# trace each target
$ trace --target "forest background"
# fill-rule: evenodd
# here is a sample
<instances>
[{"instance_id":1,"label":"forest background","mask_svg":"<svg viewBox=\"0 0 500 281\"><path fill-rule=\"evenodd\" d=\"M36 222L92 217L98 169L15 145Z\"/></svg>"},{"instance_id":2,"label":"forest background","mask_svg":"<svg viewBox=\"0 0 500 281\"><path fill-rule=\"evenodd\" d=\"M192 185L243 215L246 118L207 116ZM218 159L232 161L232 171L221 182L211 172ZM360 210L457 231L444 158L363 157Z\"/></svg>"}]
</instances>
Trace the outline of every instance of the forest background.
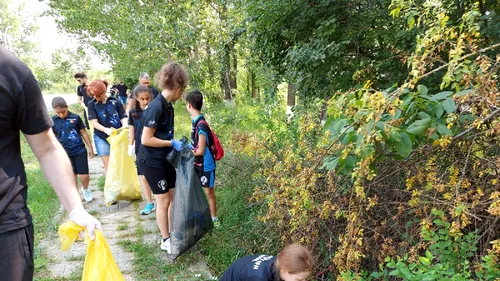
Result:
<instances>
[{"instance_id":1,"label":"forest background","mask_svg":"<svg viewBox=\"0 0 500 281\"><path fill-rule=\"evenodd\" d=\"M261 1L253 0L119 1L91 0L85 1L60 0L47 2L61 29L76 36L81 43L111 63L112 73L89 76L109 75L133 85L142 70L153 74L167 61L178 61L188 69L191 77L190 89L200 89L207 95L205 113L230 153L219 166L226 180L218 193L228 212L220 238L203 242L211 269L217 276L237 257L250 253L275 253L287 243L301 243L313 250L317 263L314 275L315 280L361 280L384 279L420 280L498 280L500 276L500 97L498 87L500 60L500 3L495 0L466 1L446 0L319 0ZM29 59L36 48L22 40L24 36L11 36L11 47L32 66L44 90L74 86L71 76L75 71L88 71L85 47L78 53L61 52L52 58L52 68L44 67ZM7 32L25 34L33 28L23 23L22 16L0 21L0 33L17 21ZM2 10L9 0L1 0Z\"/></svg>"}]
</instances>

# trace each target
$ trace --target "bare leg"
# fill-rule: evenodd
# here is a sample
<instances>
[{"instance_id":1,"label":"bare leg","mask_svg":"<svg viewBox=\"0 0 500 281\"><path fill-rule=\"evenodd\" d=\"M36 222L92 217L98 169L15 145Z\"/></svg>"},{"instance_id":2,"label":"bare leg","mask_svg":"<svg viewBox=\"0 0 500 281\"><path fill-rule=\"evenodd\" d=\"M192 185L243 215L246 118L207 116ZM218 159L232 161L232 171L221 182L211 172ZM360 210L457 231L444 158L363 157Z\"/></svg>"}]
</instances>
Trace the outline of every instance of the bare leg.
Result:
<instances>
[{"instance_id":1,"label":"bare leg","mask_svg":"<svg viewBox=\"0 0 500 281\"><path fill-rule=\"evenodd\" d=\"M168 218L169 228L170 230L170 226L172 215L173 204L171 204L169 205L168 214ZM169 192L170 202L173 202L173 200L175 189L170 189Z\"/></svg>"},{"instance_id":2,"label":"bare leg","mask_svg":"<svg viewBox=\"0 0 500 281\"><path fill-rule=\"evenodd\" d=\"M74 178L77 189L78 191L78 181L77 174L74 174Z\"/></svg>"},{"instance_id":3,"label":"bare leg","mask_svg":"<svg viewBox=\"0 0 500 281\"><path fill-rule=\"evenodd\" d=\"M153 203L152 192L148 182L147 182L146 178L142 175L140 176L144 191L144 195L146 199L149 203Z\"/></svg>"},{"instance_id":4,"label":"bare leg","mask_svg":"<svg viewBox=\"0 0 500 281\"><path fill-rule=\"evenodd\" d=\"M89 174L85 174L83 175L78 175L79 179L82 184L83 189L88 189L90 180L90 178Z\"/></svg>"},{"instance_id":5,"label":"bare leg","mask_svg":"<svg viewBox=\"0 0 500 281\"><path fill-rule=\"evenodd\" d=\"M105 177L107 173L107 171L109 160L109 156L101 156L101 157L104 167Z\"/></svg>"},{"instance_id":6,"label":"bare leg","mask_svg":"<svg viewBox=\"0 0 500 281\"><path fill-rule=\"evenodd\" d=\"M170 193L174 190L168 190L170 191L164 194L157 194L155 195L157 203L156 212L157 223L160 229L161 234L163 239L170 237L169 220L170 216L169 215L169 208L171 205L171 199L170 201L171 196Z\"/></svg>"},{"instance_id":7,"label":"bare leg","mask_svg":"<svg viewBox=\"0 0 500 281\"><path fill-rule=\"evenodd\" d=\"M204 188L207 195L209 201L210 211L212 217L216 217L217 216L216 207L216 200L215 189L213 188Z\"/></svg>"}]
</instances>

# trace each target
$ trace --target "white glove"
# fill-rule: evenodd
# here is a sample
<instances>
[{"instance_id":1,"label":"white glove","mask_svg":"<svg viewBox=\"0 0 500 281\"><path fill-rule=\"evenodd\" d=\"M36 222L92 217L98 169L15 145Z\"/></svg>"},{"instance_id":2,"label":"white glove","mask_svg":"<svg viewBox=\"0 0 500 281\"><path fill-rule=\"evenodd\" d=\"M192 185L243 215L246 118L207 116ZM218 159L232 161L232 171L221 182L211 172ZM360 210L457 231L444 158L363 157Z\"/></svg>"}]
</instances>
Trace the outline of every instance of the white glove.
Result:
<instances>
[{"instance_id":1,"label":"white glove","mask_svg":"<svg viewBox=\"0 0 500 281\"><path fill-rule=\"evenodd\" d=\"M128 145L128 149L127 152L129 156L133 157L133 156L135 153L135 149L134 145Z\"/></svg>"},{"instance_id":2,"label":"white glove","mask_svg":"<svg viewBox=\"0 0 500 281\"><path fill-rule=\"evenodd\" d=\"M111 135L114 130L114 128L105 128L104 131L108 136L112 136Z\"/></svg>"},{"instance_id":3,"label":"white glove","mask_svg":"<svg viewBox=\"0 0 500 281\"><path fill-rule=\"evenodd\" d=\"M101 225L99 221L88 213L84 208L83 206L77 206L70 212L69 216L69 220L81 226L86 227L90 239L93 240L95 239L95 229L102 231ZM80 237L85 237L85 231L80 232Z\"/></svg>"}]
</instances>

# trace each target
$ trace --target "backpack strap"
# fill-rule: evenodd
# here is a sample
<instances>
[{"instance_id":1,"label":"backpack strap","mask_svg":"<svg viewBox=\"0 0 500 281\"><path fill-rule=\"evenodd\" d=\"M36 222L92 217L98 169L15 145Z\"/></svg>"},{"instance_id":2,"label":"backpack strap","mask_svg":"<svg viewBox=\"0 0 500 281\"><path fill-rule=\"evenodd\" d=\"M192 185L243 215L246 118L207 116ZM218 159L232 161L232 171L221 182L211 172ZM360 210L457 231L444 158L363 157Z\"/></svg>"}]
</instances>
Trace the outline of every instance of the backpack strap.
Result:
<instances>
[{"instance_id":1,"label":"backpack strap","mask_svg":"<svg viewBox=\"0 0 500 281\"><path fill-rule=\"evenodd\" d=\"M197 148L199 145L199 126L200 124L204 124L207 126L208 130L207 135L208 133L208 137L209 145L205 146L210 150L211 155L215 162L214 150L213 152L212 147L214 144L213 138L212 136L211 129L208 123L205 119L200 119L197 123L195 127L195 137L198 141L197 142Z\"/></svg>"}]
</instances>

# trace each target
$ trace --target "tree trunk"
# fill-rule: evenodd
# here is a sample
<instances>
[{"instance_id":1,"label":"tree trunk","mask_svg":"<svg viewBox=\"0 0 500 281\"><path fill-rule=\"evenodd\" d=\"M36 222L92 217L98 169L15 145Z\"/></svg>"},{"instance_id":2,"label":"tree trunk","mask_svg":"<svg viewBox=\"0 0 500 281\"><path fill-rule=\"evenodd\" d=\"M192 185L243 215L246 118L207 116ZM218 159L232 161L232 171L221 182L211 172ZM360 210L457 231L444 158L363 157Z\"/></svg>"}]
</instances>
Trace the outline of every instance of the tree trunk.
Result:
<instances>
[{"instance_id":1,"label":"tree trunk","mask_svg":"<svg viewBox=\"0 0 500 281\"><path fill-rule=\"evenodd\" d=\"M221 83L224 93L224 99L228 101L232 99L231 91L231 87L230 66L231 68L230 59L230 46L227 44L225 44L224 47L223 62L221 72Z\"/></svg>"},{"instance_id":2,"label":"tree trunk","mask_svg":"<svg viewBox=\"0 0 500 281\"><path fill-rule=\"evenodd\" d=\"M250 71L251 83L251 88L252 98L256 100L257 100L257 95L256 82L255 73L252 71Z\"/></svg>"},{"instance_id":3,"label":"tree trunk","mask_svg":"<svg viewBox=\"0 0 500 281\"><path fill-rule=\"evenodd\" d=\"M288 83L287 101L287 106L288 106L292 107L296 105L295 100L295 93L293 87L294 86L290 83Z\"/></svg>"},{"instance_id":4,"label":"tree trunk","mask_svg":"<svg viewBox=\"0 0 500 281\"><path fill-rule=\"evenodd\" d=\"M325 124L324 123L327 117L328 101L328 100L329 99L325 98L321 107L320 118L321 124Z\"/></svg>"},{"instance_id":5,"label":"tree trunk","mask_svg":"<svg viewBox=\"0 0 500 281\"><path fill-rule=\"evenodd\" d=\"M237 89L237 68L238 64L237 59L237 54L236 52L234 43L232 43L231 53L232 55L232 67L230 72L231 80L231 89Z\"/></svg>"},{"instance_id":6,"label":"tree trunk","mask_svg":"<svg viewBox=\"0 0 500 281\"><path fill-rule=\"evenodd\" d=\"M290 83L288 83L287 100L286 114L292 116L293 116L292 108L294 107L296 103L295 94L293 87L294 86Z\"/></svg>"},{"instance_id":7,"label":"tree trunk","mask_svg":"<svg viewBox=\"0 0 500 281\"><path fill-rule=\"evenodd\" d=\"M206 50L207 56L208 72L211 78L214 78L214 72L215 74L214 68L212 64L212 54L210 46L210 42L208 41L207 40L205 48Z\"/></svg>"}]
</instances>

